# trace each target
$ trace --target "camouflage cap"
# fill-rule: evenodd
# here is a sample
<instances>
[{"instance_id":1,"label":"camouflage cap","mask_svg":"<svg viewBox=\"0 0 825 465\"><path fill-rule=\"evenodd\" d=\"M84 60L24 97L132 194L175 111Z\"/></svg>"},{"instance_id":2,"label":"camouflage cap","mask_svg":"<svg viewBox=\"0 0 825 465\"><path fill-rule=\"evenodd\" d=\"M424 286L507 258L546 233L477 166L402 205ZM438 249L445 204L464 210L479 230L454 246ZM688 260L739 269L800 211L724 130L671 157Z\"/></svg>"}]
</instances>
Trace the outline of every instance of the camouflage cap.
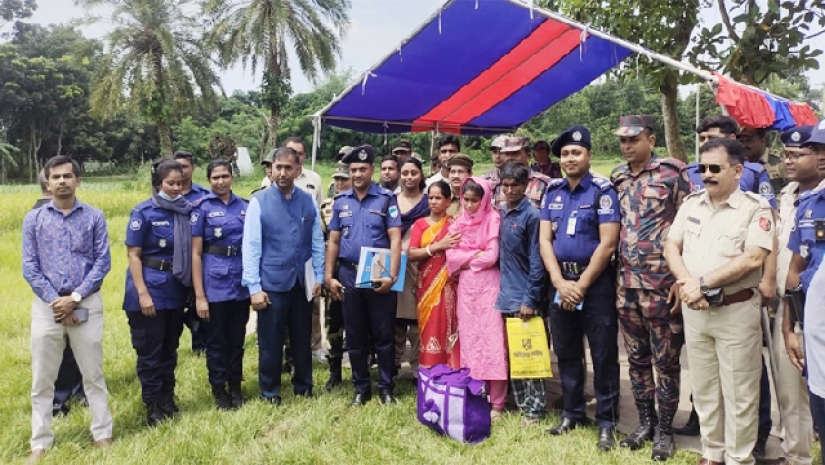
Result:
<instances>
[{"instance_id":1,"label":"camouflage cap","mask_svg":"<svg viewBox=\"0 0 825 465\"><path fill-rule=\"evenodd\" d=\"M265 155L261 161L262 166L263 165L270 165L274 162L275 154L277 150L278 149L272 149Z\"/></svg>"},{"instance_id":2,"label":"camouflage cap","mask_svg":"<svg viewBox=\"0 0 825 465\"><path fill-rule=\"evenodd\" d=\"M652 129L654 124L653 117L648 115L628 115L620 117L620 126L618 130L613 133L616 135L621 136L632 137L637 135L643 131L646 127Z\"/></svg>"},{"instance_id":3,"label":"camouflage cap","mask_svg":"<svg viewBox=\"0 0 825 465\"><path fill-rule=\"evenodd\" d=\"M332 176L333 179L340 178L348 178L350 177L348 165L342 162L335 163L334 170Z\"/></svg>"},{"instance_id":4,"label":"camouflage cap","mask_svg":"<svg viewBox=\"0 0 825 465\"><path fill-rule=\"evenodd\" d=\"M499 135L501 136L496 136L492 141L490 145L490 149L496 148L500 149L504 147L507 136Z\"/></svg>"},{"instance_id":5,"label":"camouflage cap","mask_svg":"<svg viewBox=\"0 0 825 465\"><path fill-rule=\"evenodd\" d=\"M412 148L411 144L408 140L400 139L393 144L391 151L394 154L398 152L411 152Z\"/></svg>"},{"instance_id":6,"label":"camouflage cap","mask_svg":"<svg viewBox=\"0 0 825 465\"><path fill-rule=\"evenodd\" d=\"M465 166L468 170L472 170L474 163L473 159L467 155L462 153L458 153L451 158L447 163L448 168L454 166L454 165L459 166Z\"/></svg>"},{"instance_id":7,"label":"camouflage cap","mask_svg":"<svg viewBox=\"0 0 825 465\"><path fill-rule=\"evenodd\" d=\"M501 148L502 153L518 152L523 148L528 150L531 148L530 141L528 137L523 137L509 136L504 139L503 144Z\"/></svg>"}]
</instances>

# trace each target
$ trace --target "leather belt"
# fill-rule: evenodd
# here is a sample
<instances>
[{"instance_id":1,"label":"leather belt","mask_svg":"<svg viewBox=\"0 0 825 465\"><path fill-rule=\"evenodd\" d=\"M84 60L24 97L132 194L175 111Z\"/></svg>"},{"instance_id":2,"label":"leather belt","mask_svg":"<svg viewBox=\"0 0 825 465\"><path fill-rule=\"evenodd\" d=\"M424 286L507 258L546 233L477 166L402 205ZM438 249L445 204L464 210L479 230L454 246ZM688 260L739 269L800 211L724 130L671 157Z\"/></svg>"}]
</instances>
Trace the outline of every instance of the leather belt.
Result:
<instances>
[{"instance_id":1,"label":"leather belt","mask_svg":"<svg viewBox=\"0 0 825 465\"><path fill-rule=\"evenodd\" d=\"M207 247L204 251L205 253L213 255L231 257L237 256L241 254L241 246L224 246L213 244Z\"/></svg>"},{"instance_id":2,"label":"leather belt","mask_svg":"<svg viewBox=\"0 0 825 465\"><path fill-rule=\"evenodd\" d=\"M350 262L345 260L339 260L339 264L343 267L349 268L355 270L357 270L358 266L358 264L354 262Z\"/></svg>"},{"instance_id":3,"label":"leather belt","mask_svg":"<svg viewBox=\"0 0 825 465\"><path fill-rule=\"evenodd\" d=\"M725 294L721 304L721 306L726 306L747 301L753 297L754 293L753 289L744 289L731 294Z\"/></svg>"},{"instance_id":4,"label":"leather belt","mask_svg":"<svg viewBox=\"0 0 825 465\"><path fill-rule=\"evenodd\" d=\"M589 263L567 262L558 262L562 272L567 274L579 276L584 272Z\"/></svg>"},{"instance_id":5,"label":"leather belt","mask_svg":"<svg viewBox=\"0 0 825 465\"><path fill-rule=\"evenodd\" d=\"M64 297L69 296L74 292L63 289L58 292L59 297ZM89 292L89 293L86 297L90 296L100 291L100 287L98 287Z\"/></svg>"},{"instance_id":6,"label":"leather belt","mask_svg":"<svg viewBox=\"0 0 825 465\"><path fill-rule=\"evenodd\" d=\"M173 263L172 260L164 260L149 256L145 256L141 258L142 264L147 267L155 269L161 271L171 271L173 267Z\"/></svg>"}]
</instances>

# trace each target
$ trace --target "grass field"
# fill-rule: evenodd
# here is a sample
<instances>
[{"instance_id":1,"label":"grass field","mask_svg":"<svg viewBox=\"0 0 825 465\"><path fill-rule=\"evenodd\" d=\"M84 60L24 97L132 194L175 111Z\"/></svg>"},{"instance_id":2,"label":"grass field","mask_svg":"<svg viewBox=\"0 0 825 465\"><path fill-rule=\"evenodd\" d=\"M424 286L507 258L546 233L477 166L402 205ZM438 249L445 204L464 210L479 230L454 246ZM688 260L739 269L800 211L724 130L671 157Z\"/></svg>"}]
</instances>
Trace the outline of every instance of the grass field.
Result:
<instances>
[{"instance_id":1,"label":"grass field","mask_svg":"<svg viewBox=\"0 0 825 465\"><path fill-rule=\"evenodd\" d=\"M115 426L115 446L106 452L94 449L88 427L90 419L88 409L75 405L68 417L55 420L56 446L47 454L43 464L335 464L435 463L442 464L512 463L595 464L623 464L649 462L650 447L637 452L619 451L599 453L596 448L596 429L578 430L565 438L545 437L543 430L559 421L558 412L550 413L539 428L521 429L519 415L511 413L495 426L492 438L476 446L463 445L434 435L415 420L414 388L405 382L397 390L401 403L387 408L373 402L360 410L347 407L351 396L350 383L328 395L319 388L326 380L326 365L315 365L316 398L307 400L292 398L288 375L284 377L284 404L279 408L253 400L237 411L228 413L216 411L209 390L204 359L192 355L188 330L181 339L177 395L182 414L177 419L152 429L144 426L144 414L126 319L121 308L127 256L123 244L128 216L133 206L148 197L148 171L142 171L134 176L97 182L89 178L78 191L79 199L103 209L108 219L113 265L102 289L106 308L104 363ZM20 227L24 216L39 195L37 186L0 187L3 207L0 211L0 301L6 302L0 323L0 414L0 464L23 462L29 451L28 443L31 429L30 306L33 294L21 275ZM243 390L248 398L257 397L257 352L254 335L247 338ZM237 183L235 192L245 197L260 182L260 174ZM694 464L699 458L682 450L670 464ZM319 170L328 181L332 167L322 165ZM197 170L196 181L204 182L203 169ZM603 172L610 167L600 166L596 170Z\"/></svg>"}]
</instances>

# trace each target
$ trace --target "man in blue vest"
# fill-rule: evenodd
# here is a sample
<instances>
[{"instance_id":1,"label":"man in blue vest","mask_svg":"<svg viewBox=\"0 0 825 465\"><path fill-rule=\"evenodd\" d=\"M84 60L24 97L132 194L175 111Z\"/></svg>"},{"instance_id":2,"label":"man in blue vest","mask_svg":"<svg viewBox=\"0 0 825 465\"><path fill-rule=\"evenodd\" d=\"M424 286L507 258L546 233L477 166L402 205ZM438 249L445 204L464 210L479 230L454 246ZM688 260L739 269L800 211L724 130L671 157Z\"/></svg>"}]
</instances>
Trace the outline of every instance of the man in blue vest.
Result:
<instances>
[{"instance_id":1,"label":"man in blue vest","mask_svg":"<svg viewBox=\"0 0 825 465\"><path fill-rule=\"evenodd\" d=\"M324 240L319 209L313 197L295 186L294 182L300 170L300 159L295 149L284 147L278 149L274 155L272 174L273 185L252 197L247 211L242 245L243 265L242 283L249 289L253 309L258 312L259 366L259 381L262 398L277 405L281 403L280 395L284 337L287 332L291 343L294 368L292 382L295 396L312 397L312 355L311 351L312 307L306 288L312 286L311 295L316 298L320 293L324 275ZM305 264L311 260L315 283L306 282Z\"/></svg>"},{"instance_id":2,"label":"man in blue vest","mask_svg":"<svg viewBox=\"0 0 825 465\"><path fill-rule=\"evenodd\" d=\"M334 299L343 300L345 330L355 392L351 405L355 407L365 404L372 397L368 358L373 343L377 353L380 378L377 384L380 401L385 404L394 403L392 378L395 366L394 325L396 314L397 296L389 291L397 280L401 261L401 219L396 199L392 192L373 183L375 149L368 144L353 149L341 160L348 165L353 187L337 195L334 202L332 217L328 227L329 233L325 278L329 291ZM372 280L372 288L356 288L356 275L362 247L391 249L389 276ZM338 279L332 278L336 260L340 266Z\"/></svg>"}]
</instances>

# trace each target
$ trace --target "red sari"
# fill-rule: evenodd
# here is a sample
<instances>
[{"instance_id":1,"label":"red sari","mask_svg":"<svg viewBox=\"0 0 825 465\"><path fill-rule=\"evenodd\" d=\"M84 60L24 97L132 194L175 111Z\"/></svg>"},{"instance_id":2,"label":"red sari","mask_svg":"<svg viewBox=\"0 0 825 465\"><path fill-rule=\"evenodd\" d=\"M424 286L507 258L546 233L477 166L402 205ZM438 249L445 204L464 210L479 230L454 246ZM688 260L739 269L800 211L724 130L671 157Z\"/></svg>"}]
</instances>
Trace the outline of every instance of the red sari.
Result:
<instances>
[{"instance_id":1,"label":"red sari","mask_svg":"<svg viewBox=\"0 0 825 465\"><path fill-rule=\"evenodd\" d=\"M446 364L453 368L460 368L460 348L458 338L456 283L449 280L446 256L445 252L440 252L418 263L419 269L419 282L417 294L419 331L420 335L419 362L421 366L430 367L439 364ZM425 217L416 221L412 228L410 248L424 248L439 241L447 235L449 227L453 222L452 218L446 217L431 226Z\"/></svg>"}]
</instances>

